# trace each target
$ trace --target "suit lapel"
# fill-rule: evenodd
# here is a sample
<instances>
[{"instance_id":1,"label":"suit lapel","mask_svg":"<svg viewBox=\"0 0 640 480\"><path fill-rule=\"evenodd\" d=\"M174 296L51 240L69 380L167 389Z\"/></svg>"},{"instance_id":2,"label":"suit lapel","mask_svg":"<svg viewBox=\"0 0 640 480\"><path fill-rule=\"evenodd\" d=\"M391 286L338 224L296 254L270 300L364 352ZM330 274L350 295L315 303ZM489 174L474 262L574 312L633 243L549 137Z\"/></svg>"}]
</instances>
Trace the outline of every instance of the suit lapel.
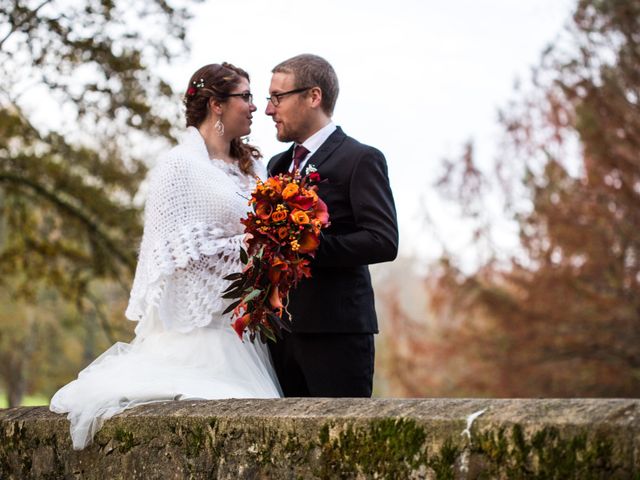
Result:
<instances>
[{"instance_id":1,"label":"suit lapel","mask_svg":"<svg viewBox=\"0 0 640 480\"><path fill-rule=\"evenodd\" d=\"M276 175L287 172L289 167L292 160L294 144L292 144L290 148L284 152L276 156L269 162L268 169L268 174L271 176Z\"/></svg>"},{"instance_id":2,"label":"suit lapel","mask_svg":"<svg viewBox=\"0 0 640 480\"><path fill-rule=\"evenodd\" d=\"M311 164L318 168L334 151L343 141L346 136L340 127L337 127L336 129L319 148L308 160L307 165Z\"/></svg>"}]
</instances>

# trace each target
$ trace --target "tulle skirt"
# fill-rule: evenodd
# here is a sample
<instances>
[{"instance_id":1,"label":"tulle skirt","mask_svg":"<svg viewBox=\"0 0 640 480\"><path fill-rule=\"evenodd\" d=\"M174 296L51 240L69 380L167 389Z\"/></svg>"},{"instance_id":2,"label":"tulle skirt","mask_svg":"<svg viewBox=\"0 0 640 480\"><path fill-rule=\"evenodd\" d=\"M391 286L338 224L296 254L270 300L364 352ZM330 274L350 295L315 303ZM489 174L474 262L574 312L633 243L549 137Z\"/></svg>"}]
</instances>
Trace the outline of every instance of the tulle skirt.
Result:
<instances>
[{"instance_id":1,"label":"tulle skirt","mask_svg":"<svg viewBox=\"0 0 640 480\"><path fill-rule=\"evenodd\" d=\"M73 449L83 449L92 442L93 437L105 420L129 408L142 404L171 400L240 398L279 398L282 394L270 360L267 347L258 340L254 343L241 341L230 326L197 328L187 333L166 331L157 320L148 318L136 330L136 338L130 343L116 343L78 374L78 378L60 389L51 399L50 408L55 413L68 413Z\"/></svg>"}]
</instances>

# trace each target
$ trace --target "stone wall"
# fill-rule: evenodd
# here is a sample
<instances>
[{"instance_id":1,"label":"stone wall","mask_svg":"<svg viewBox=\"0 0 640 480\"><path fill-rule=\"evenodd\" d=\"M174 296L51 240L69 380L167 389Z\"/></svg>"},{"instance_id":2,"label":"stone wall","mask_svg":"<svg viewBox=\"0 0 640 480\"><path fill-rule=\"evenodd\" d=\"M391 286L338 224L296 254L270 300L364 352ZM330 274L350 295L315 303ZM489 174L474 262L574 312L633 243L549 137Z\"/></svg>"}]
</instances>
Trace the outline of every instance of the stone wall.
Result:
<instances>
[{"instance_id":1,"label":"stone wall","mask_svg":"<svg viewBox=\"0 0 640 480\"><path fill-rule=\"evenodd\" d=\"M282 399L167 402L138 407L109 420L96 436L94 444L81 452L71 449L67 420L43 407L0 409L0 478L166 479L171 478L220 479L381 478L474 479L512 478L559 479L640 479L640 400L610 399L535 400L457 399Z\"/></svg>"}]
</instances>

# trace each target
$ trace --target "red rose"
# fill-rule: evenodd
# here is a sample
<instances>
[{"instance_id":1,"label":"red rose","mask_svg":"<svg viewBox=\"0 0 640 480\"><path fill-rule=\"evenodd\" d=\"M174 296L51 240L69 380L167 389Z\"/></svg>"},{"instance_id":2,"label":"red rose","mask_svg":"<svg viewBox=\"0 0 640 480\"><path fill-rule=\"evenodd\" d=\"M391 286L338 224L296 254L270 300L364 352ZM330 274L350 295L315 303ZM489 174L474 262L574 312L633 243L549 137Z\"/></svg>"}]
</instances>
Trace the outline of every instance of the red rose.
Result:
<instances>
[{"instance_id":1,"label":"red rose","mask_svg":"<svg viewBox=\"0 0 640 480\"><path fill-rule=\"evenodd\" d=\"M306 210L312 207L314 200L313 198L298 195L288 201L291 206L292 206L302 210Z\"/></svg>"}]
</instances>

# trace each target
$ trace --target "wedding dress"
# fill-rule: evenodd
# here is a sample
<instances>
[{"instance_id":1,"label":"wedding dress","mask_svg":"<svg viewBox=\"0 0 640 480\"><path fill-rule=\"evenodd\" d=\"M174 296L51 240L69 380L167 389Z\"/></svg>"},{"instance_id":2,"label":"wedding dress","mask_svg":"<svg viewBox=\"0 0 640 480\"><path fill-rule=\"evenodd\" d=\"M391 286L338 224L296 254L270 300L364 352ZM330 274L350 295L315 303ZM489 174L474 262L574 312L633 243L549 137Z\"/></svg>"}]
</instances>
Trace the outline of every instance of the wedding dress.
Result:
<instances>
[{"instance_id":1,"label":"wedding dress","mask_svg":"<svg viewBox=\"0 0 640 480\"><path fill-rule=\"evenodd\" d=\"M149 194L145 208L144 230L134 282L125 316L138 322L132 343L116 343L78 374L78 378L60 389L51 400L50 409L57 413L68 413L74 449L82 449L89 444L106 419L136 405L167 400L239 398L274 398L282 395L266 346L258 340L252 344L246 337L242 342L231 326L230 314L221 315L229 302L221 298L221 292L230 284L222 277L242 269L238 253L244 237L240 219L248 211L247 200L254 180L243 174L236 165L209 158L203 138L195 127L189 127L180 143L159 161L149 174Z\"/></svg>"}]
</instances>

